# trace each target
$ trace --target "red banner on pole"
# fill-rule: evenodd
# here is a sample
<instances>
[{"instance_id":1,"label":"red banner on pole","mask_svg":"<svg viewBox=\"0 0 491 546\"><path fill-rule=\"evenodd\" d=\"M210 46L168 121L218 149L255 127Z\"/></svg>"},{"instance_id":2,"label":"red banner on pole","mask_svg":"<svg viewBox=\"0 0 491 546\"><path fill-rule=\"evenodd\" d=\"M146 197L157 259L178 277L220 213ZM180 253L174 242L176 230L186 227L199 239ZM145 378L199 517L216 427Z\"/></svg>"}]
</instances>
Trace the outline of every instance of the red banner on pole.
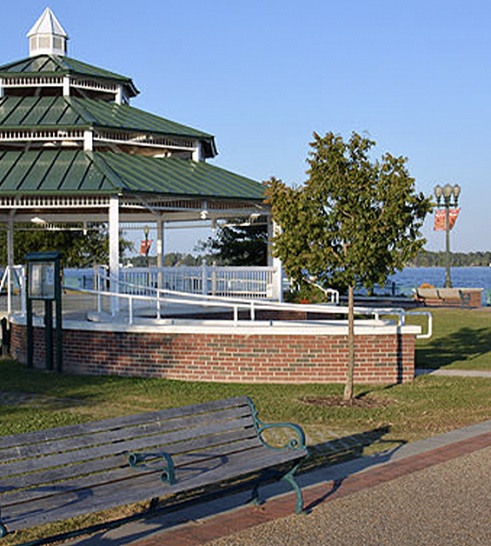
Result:
<instances>
[{"instance_id":1,"label":"red banner on pole","mask_svg":"<svg viewBox=\"0 0 491 546\"><path fill-rule=\"evenodd\" d=\"M152 244L152 240L150 239L146 240L142 240L141 242L140 253L141 256L147 256L147 255L149 252Z\"/></svg>"},{"instance_id":2,"label":"red banner on pole","mask_svg":"<svg viewBox=\"0 0 491 546\"><path fill-rule=\"evenodd\" d=\"M434 221L434 231L445 231L445 210L443 209L437 209L435 210Z\"/></svg>"},{"instance_id":3,"label":"red banner on pole","mask_svg":"<svg viewBox=\"0 0 491 546\"><path fill-rule=\"evenodd\" d=\"M445 208L435 210L434 221L434 231L445 231L446 227L446 219ZM460 209L449 209L449 231L453 228L459 215Z\"/></svg>"},{"instance_id":4,"label":"red banner on pole","mask_svg":"<svg viewBox=\"0 0 491 546\"><path fill-rule=\"evenodd\" d=\"M451 230L454 226L458 217L460 210L461 209L450 209L449 212L449 229Z\"/></svg>"}]
</instances>

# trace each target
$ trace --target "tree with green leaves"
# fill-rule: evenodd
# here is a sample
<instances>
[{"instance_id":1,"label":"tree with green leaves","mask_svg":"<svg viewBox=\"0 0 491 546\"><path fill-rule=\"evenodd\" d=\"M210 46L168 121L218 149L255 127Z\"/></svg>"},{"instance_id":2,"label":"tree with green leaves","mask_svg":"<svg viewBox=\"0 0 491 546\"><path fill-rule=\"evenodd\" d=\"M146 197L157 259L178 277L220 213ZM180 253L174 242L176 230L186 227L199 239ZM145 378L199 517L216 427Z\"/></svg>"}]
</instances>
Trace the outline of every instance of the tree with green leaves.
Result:
<instances>
[{"instance_id":1,"label":"tree with green leaves","mask_svg":"<svg viewBox=\"0 0 491 546\"><path fill-rule=\"evenodd\" d=\"M232 266L266 266L268 259L268 235L266 222L260 218L253 220L241 218L230 219L226 225L218 227L217 232L213 237L209 237L204 243L202 243L198 250L206 253L208 258L217 261L218 264Z\"/></svg>"},{"instance_id":2,"label":"tree with green leaves","mask_svg":"<svg viewBox=\"0 0 491 546\"><path fill-rule=\"evenodd\" d=\"M376 284L383 284L388 276L404 266L422 247L424 243L420 230L426 214L431 211L431 200L415 190L415 184L406 167L407 159L386 154L379 160L372 160L370 153L375 142L354 132L346 143L341 137L331 132L322 137L315 133L308 159L308 179L303 186L296 188L287 187L281 180L271 179L266 190L274 219L281 229L273 240L273 253L282 260L286 273L300 284L309 276L313 276L322 286L348 290L349 313L348 318L349 358L344 398L352 401L355 358L354 318L354 288L362 286L370 290Z\"/></svg>"},{"instance_id":3,"label":"tree with green leaves","mask_svg":"<svg viewBox=\"0 0 491 546\"><path fill-rule=\"evenodd\" d=\"M58 250L62 253L63 267L80 268L90 267L96 264L103 264L108 262L109 248L107 226L101 225L99 229L86 231L80 230L47 230L40 228L25 227L21 225L16 227L14 234L14 263L21 264L25 262L26 253ZM1 231L0 236L0 264L7 265L7 256L6 231ZM120 251L121 255L133 246L131 242L120 239Z\"/></svg>"}]
</instances>

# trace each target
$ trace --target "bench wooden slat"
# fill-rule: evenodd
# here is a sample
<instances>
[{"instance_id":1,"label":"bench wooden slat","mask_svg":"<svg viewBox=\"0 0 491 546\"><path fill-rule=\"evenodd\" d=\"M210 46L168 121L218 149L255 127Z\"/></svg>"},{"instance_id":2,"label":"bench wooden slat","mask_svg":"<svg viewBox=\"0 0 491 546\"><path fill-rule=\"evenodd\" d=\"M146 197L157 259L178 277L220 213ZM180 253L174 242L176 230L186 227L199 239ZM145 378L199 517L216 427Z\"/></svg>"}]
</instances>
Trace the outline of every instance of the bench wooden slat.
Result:
<instances>
[{"instance_id":1,"label":"bench wooden slat","mask_svg":"<svg viewBox=\"0 0 491 546\"><path fill-rule=\"evenodd\" d=\"M97 421L30 432L11 435L0 437L0 449L8 447L14 447L26 444L35 444L68 437L116 429L122 429L126 427L145 425L147 423L160 420L165 421L188 415L197 415L202 412L209 413L217 410L238 407L248 407L249 403L248 398L243 396L234 398L214 401L205 403L162 410Z\"/></svg>"},{"instance_id":2,"label":"bench wooden slat","mask_svg":"<svg viewBox=\"0 0 491 546\"><path fill-rule=\"evenodd\" d=\"M85 461L102 457L123 454L127 451L149 450L162 448L165 446L182 445L182 449L187 449L189 445L197 436L195 429L185 429L174 432L129 440L92 447L88 447L83 450ZM80 461L79 449L65 452L50 454L8 463L0 466L0 473L18 474L35 471L40 469L70 464ZM209 436L216 435L218 441L220 432L237 429L242 430L246 428L252 429L252 421L250 417L231 421L214 423L205 426L200 429L200 436Z\"/></svg>"},{"instance_id":3,"label":"bench wooden slat","mask_svg":"<svg viewBox=\"0 0 491 546\"><path fill-rule=\"evenodd\" d=\"M82 435L73 436L38 443L0 449L0 464L25 458L34 458L38 456L44 456L81 448L102 446L108 444L114 444L122 442L129 438L135 441L140 437L144 445L148 437L148 443L151 444L151 438L183 429L200 428L205 432L207 423L211 421L215 423L220 421L229 422L233 427L233 420L250 416L250 411L243 407L228 409L223 409L212 414L208 413L201 413L197 415L187 415L179 419L175 418L169 422L160 420L138 426L132 426L124 429L118 428ZM173 441L169 436L169 442Z\"/></svg>"},{"instance_id":4,"label":"bench wooden slat","mask_svg":"<svg viewBox=\"0 0 491 546\"><path fill-rule=\"evenodd\" d=\"M95 488L101 483L113 483L126 480L130 487L132 481L140 479L140 476L146 474L154 476L155 481L159 482L163 467L156 462L146 469L137 469L126 466L94 474L75 476L67 479L66 474L64 480L55 483L45 482L29 489L18 491L4 491L2 505L5 507L31 500L51 497L77 490ZM174 459L176 471L176 477L178 481L190 472L207 472L215 462L239 453L252 452L250 451L265 448L252 438L224 446L215 447L199 452L180 455Z\"/></svg>"},{"instance_id":5,"label":"bench wooden slat","mask_svg":"<svg viewBox=\"0 0 491 546\"><path fill-rule=\"evenodd\" d=\"M67 481L74 484L76 479L80 480L74 487L80 486L83 479L88 479L83 483L87 486L93 483L97 483L113 472L117 472L119 476L123 477L127 474L131 476L136 471L129 466L127 457L122 455L114 455L113 457L75 464L70 466L56 467L34 473L14 476L0 480L0 492L5 493L2 502L9 503L14 493L9 494L9 489L30 488L24 496L32 494L37 487L56 482ZM173 453L172 446L168 448L167 452L172 455L176 468L183 466L194 460L198 461L208 458L211 453L218 453L222 455L248 449L255 446L259 447L262 445L256 436L245 437L242 431L234 431L221 435L221 444L217 445L208 438L202 438L193 444L194 450L184 454Z\"/></svg>"},{"instance_id":6,"label":"bench wooden slat","mask_svg":"<svg viewBox=\"0 0 491 546\"><path fill-rule=\"evenodd\" d=\"M206 486L234 479L240 476L245 478L250 475L278 465L300 459L304 454L299 453L270 451L265 449L257 449L257 454L248 453L246 458L239 454L230 456L226 464L220 464L220 459L210 461L211 470L205 471L201 468L197 469L189 468L184 471L177 484L170 486L164 484L151 474L140 474L133 479L120 482L104 483L91 489L85 489L62 493L53 498L45 498L23 503L3 509L2 516L5 524L19 529L55 520L69 518L87 513L88 509L93 512L116 507L122 504L122 498L125 504L133 504L155 498L162 498L185 491L191 492Z\"/></svg>"}]
</instances>

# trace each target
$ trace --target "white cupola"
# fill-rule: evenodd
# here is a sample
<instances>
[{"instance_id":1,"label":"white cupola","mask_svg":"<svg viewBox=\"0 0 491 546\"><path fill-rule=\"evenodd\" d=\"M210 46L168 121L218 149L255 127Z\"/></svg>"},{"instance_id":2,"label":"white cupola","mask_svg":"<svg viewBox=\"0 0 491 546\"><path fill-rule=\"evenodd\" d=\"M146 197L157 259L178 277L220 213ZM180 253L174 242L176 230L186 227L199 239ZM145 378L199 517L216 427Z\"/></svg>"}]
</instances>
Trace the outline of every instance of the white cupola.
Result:
<instances>
[{"instance_id":1,"label":"white cupola","mask_svg":"<svg viewBox=\"0 0 491 546\"><path fill-rule=\"evenodd\" d=\"M49 7L47 7L41 16L32 28L27 35L29 39L29 53L31 57L42 54L57 55L62 56L66 55L67 49L67 43L68 37L65 31Z\"/></svg>"}]
</instances>

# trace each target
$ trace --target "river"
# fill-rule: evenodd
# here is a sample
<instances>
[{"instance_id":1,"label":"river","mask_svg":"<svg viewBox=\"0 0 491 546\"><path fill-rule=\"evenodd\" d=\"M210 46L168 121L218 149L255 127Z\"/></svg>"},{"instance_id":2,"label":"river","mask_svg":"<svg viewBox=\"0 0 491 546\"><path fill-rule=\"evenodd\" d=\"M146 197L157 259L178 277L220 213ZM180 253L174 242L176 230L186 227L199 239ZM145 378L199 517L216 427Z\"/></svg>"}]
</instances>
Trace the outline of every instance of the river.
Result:
<instances>
[{"instance_id":1,"label":"river","mask_svg":"<svg viewBox=\"0 0 491 546\"><path fill-rule=\"evenodd\" d=\"M442 287L445 280L445 267L411 267L403 270L389 277L384 290L398 294L412 295L412 290L423 283L427 283L437 287ZM489 294L491 294L491 267L451 267L451 274L452 285L455 287L470 288L483 288L483 303L487 300Z\"/></svg>"}]
</instances>

